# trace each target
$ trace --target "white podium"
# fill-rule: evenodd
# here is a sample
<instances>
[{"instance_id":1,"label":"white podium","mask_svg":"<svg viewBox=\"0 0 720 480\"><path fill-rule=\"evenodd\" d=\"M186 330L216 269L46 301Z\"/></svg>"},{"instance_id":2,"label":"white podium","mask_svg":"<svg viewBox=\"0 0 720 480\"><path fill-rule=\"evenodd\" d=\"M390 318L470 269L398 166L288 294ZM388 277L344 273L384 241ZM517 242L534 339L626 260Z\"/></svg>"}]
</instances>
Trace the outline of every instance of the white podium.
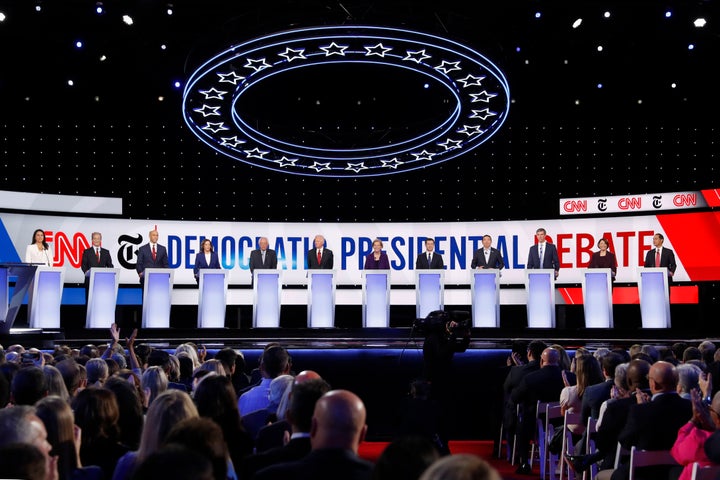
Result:
<instances>
[{"instance_id":1,"label":"white podium","mask_svg":"<svg viewBox=\"0 0 720 480\"><path fill-rule=\"evenodd\" d=\"M197 328L224 328L225 322L227 299L227 295L229 280L229 271L221 269L199 269L199 288Z\"/></svg>"},{"instance_id":2,"label":"white podium","mask_svg":"<svg viewBox=\"0 0 720 480\"><path fill-rule=\"evenodd\" d=\"M495 328L500 326L500 290L499 286L500 270L496 269L476 269L472 271L471 279L472 307L472 321L473 327Z\"/></svg>"},{"instance_id":3,"label":"white podium","mask_svg":"<svg viewBox=\"0 0 720 480\"><path fill-rule=\"evenodd\" d=\"M87 305L86 322L86 328L110 328L115 321L115 315L119 284L120 268L106 268L92 267L89 272L89 289Z\"/></svg>"},{"instance_id":4,"label":"white podium","mask_svg":"<svg viewBox=\"0 0 720 480\"><path fill-rule=\"evenodd\" d=\"M173 280L173 270L168 268L146 268L143 275L144 279L143 293L142 328L169 328L170 322L170 315Z\"/></svg>"},{"instance_id":5,"label":"white podium","mask_svg":"<svg viewBox=\"0 0 720 480\"><path fill-rule=\"evenodd\" d=\"M416 318L424 318L433 311L444 310L444 269L422 269L415 271L416 303Z\"/></svg>"},{"instance_id":6,"label":"white podium","mask_svg":"<svg viewBox=\"0 0 720 480\"><path fill-rule=\"evenodd\" d=\"M582 285L583 301L585 324L585 328L613 328L612 277L612 272L610 268L594 268L592 269L585 269L582 273Z\"/></svg>"},{"instance_id":7,"label":"white podium","mask_svg":"<svg viewBox=\"0 0 720 480\"><path fill-rule=\"evenodd\" d=\"M253 328L277 328L280 324L281 300L282 282L281 284L282 271L269 269L256 269L253 273Z\"/></svg>"},{"instance_id":8,"label":"white podium","mask_svg":"<svg viewBox=\"0 0 720 480\"><path fill-rule=\"evenodd\" d=\"M60 328L60 309L62 297L64 274L64 270L60 268L43 266L39 266L36 270L34 276L28 299L29 323L29 328Z\"/></svg>"},{"instance_id":9,"label":"white podium","mask_svg":"<svg viewBox=\"0 0 720 480\"><path fill-rule=\"evenodd\" d=\"M555 328L555 296L554 283L555 281L553 269L526 269L526 276L527 307L528 325L529 328Z\"/></svg>"},{"instance_id":10,"label":"white podium","mask_svg":"<svg viewBox=\"0 0 720 480\"><path fill-rule=\"evenodd\" d=\"M363 286L363 326L374 328L385 328L389 326L390 301L390 270L362 270Z\"/></svg>"},{"instance_id":11,"label":"white podium","mask_svg":"<svg viewBox=\"0 0 720 480\"><path fill-rule=\"evenodd\" d=\"M312 269L307 271L308 277L308 297L307 326L310 328L329 328L334 327L335 311L335 295L336 283L335 270Z\"/></svg>"},{"instance_id":12,"label":"white podium","mask_svg":"<svg viewBox=\"0 0 720 480\"><path fill-rule=\"evenodd\" d=\"M639 280L638 287L640 302L642 328L671 328L669 293L669 284L667 268L662 267L639 268Z\"/></svg>"},{"instance_id":13,"label":"white podium","mask_svg":"<svg viewBox=\"0 0 720 480\"><path fill-rule=\"evenodd\" d=\"M15 320L20 307L33 282L34 277L37 265L30 263L0 263L0 334L9 334ZM9 286L10 278L15 276L15 285L11 296Z\"/></svg>"}]
</instances>

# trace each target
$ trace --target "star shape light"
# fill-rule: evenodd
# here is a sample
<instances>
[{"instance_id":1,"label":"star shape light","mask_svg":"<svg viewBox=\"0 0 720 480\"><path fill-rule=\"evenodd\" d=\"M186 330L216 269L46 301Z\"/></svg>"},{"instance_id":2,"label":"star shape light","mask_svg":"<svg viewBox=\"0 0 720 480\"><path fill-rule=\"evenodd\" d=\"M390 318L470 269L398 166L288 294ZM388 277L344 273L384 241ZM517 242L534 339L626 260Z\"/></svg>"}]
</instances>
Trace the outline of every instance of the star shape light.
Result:
<instances>
[{"instance_id":1,"label":"star shape light","mask_svg":"<svg viewBox=\"0 0 720 480\"><path fill-rule=\"evenodd\" d=\"M296 167L295 163L299 160L294 158L292 159L291 159L285 156L277 160L274 160L274 163L276 163L281 167Z\"/></svg>"},{"instance_id":2,"label":"star shape light","mask_svg":"<svg viewBox=\"0 0 720 480\"><path fill-rule=\"evenodd\" d=\"M264 156L270 152L268 151L262 151L258 148L257 147L251 150L244 150L245 155L246 153L246 158L256 158L265 160Z\"/></svg>"},{"instance_id":3,"label":"star shape light","mask_svg":"<svg viewBox=\"0 0 720 480\"><path fill-rule=\"evenodd\" d=\"M367 50L366 56L376 55L380 57L384 57L386 53L392 50L392 48L384 47L382 43L378 43L377 45L370 47L363 47Z\"/></svg>"},{"instance_id":4,"label":"star shape light","mask_svg":"<svg viewBox=\"0 0 720 480\"><path fill-rule=\"evenodd\" d=\"M382 166L382 167L386 167L394 169L397 169L398 166L403 164L405 162L401 162L396 158L394 158L390 160L381 160Z\"/></svg>"},{"instance_id":5,"label":"star shape light","mask_svg":"<svg viewBox=\"0 0 720 480\"><path fill-rule=\"evenodd\" d=\"M307 168L313 169L317 172L320 172L326 170L331 170L329 161L328 163L321 163L316 161Z\"/></svg>"},{"instance_id":6,"label":"star shape light","mask_svg":"<svg viewBox=\"0 0 720 480\"><path fill-rule=\"evenodd\" d=\"M471 118L480 118L481 120L485 120L490 117L496 115L495 113L486 108L487 109L479 110L472 110L472 114L468 117Z\"/></svg>"},{"instance_id":7,"label":"star shape light","mask_svg":"<svg viewBox=\"0 0 720 480\"><path fill-rule=\"evenodd\" d=\"M266 68L270 68L272 66L267 63L265 58L259 59L255 59L247 58L247 63L243 67L253 69L256 73Z\"/></svg>"},{"instance_id":8,"label":"star shape light","mask_svg":"<svg viewBox=\"0 0 720 480\"><path fill-rule=\"evenodd\" d=\"M447 151L461 148L462 142L461 140L453 140L448 138L445 142L441 142L437 143L440 147L441 146Z\"/></svg>"},{"instance_id":9,"label":"star shape light","mask_svg":"<svg viewBox=\"0 0 720 480\"><path fill-rule=\"evenodd\" d=\"M472 126L464 125L461 129L457 130L458 133L462 133L468 135L468 137L470 137L477 134L481 134L485 132L482 130L481 126L477 125Z\"/></svg>"},{"instance_id":10,"label":"star shape light","mask_svg":"<svg viewBox=\"0 0 720 480\"><path fill-rule=\"evenodd\" d=\"M444 60L443 60L441 64L433 68L446 74L447 74L452 71L458 70L462 70L459 66L460 61L452 62L448 62Z\"/></svg>"},{"instance_id":11,"label":"star shape light","mask_svg":"<svg viewBox=\"0 0 720 480\"><path fill-rule=\"evenodd\" d=\"M211 89L207 90L199 90L199 94L200 93L205 96L205 100L212 99L216 99L223 100L224 98L224 94L225 96L228 92L224 91L220 91L212 87Z\"/></svg>"},{"instance_id":12,"label":"star shape light","mask_svg":"<svg viewBox=\"0 0 720 480\"><path fill-rule=\"evenodd\" d=\"M211 131L212 133L216 133L220 131L226 130L230 129L224 125L224 122L219 122L215 123L211 122L209 122L201 129Z\"/></svg>"},{"instance_id":13,"label":"star shape light","mask_svg":"<svg viewBox=\"0 0 720 480\"><path fill-rule=\"evenodd\" d=\"M417 51L413 51L407 50L407 56L402 59L407 60L415 62L419 64L426 60L431 58L431 56L426 54L426 50L424 49Z\"/></svg>"},{"instance_id":14,"label":"star shape light","mask_svg":"<svg viewBox=\"0 0 720 480\"><path fill-rule=\"evenodd\" d=\"M221 145L236 148L238 145L246 143L246 141L238 139L237 135L232 137L221 137Z\"/></svg>"},{"instance_id":15,"label":"star shape light","mask_svg":"<svg viewBox=\"0 0 720 480\"><path fill-rule=\"evenodd\" d=\"M196 108L192 110L203 115L203 117L212 116L220 116L220 112L219 114L218 111L220 108L219 106L215 106L215 107L204 104L201 108Z\"/></svg>"},{"instance_id":16,"label":"star shape light","mask_svg":"<svg viewBox=\"0 0 720 480\"><path fill-rule=\"evenodd\" d=\"M278 54L280 56L286 58L287 61L290 62L297 59L307 59L304 55L304 49L299 49L295 50L287 46L285 52Z\"/></svg>"},{"instance_id":17,"label":"star shape light","mask_svg":"<svg viewBox=\"0 0 720 480\"><path fill-rule=\"evenodd\" d=\"M359 163L348 163L346 168L344 169L347 170L357 173L361 171L369 168L364 165L364 161Z\"/></svg>"},{"instance_id":18,"label":"star shape light","mask_svg":"<svg viewBox=\"0 0 720 480\"><path fill-rule=\"evenodd\" d=\"M325 51L326 56L336 55L345 56L345 50L350 47L346 46L342 46L338 45L333 41L329 46L324 47L320 47L321 50Z\"/></svg>"},{"instance_id":19,"label":"star shape light","mask_svg":"<svg viewBox=\"0 0 720 480\"><path fill-rule=\"evenodd\" d=\"M468 74L465 78L456 80L459 81L457 82L463 83L465 89L466 88L470 86L480 86L483 79L484 81L485 77L485 76L476 77L470 74Z\"/></svg>"},{"instance_id":20,"label":"star shape light","mask_svg":"<svg viewBox=\"0 0 720 480\"><path fill-rule=\"evenodd\" d=\"M483 91L479 93L472 93L468 95L472 98L471 103L482 102L489 103L489 100L497 96L497 94L491 94L486 91Z\"/></svg>"},{"instance_id":21,"label":"star shape light","mask_svg":"<svg viewBox=\"0 0 720 480\"><path fill-rule=\"evenodd\" d=\"M245 77L238 75L234 72L230 72L225 74L221 73L216 73L220 78L219 83L230 83L236 85L241 80L245 79Z\"/></svg>"},{"instance_id":22,"label":"star shape light","mask_svg":"<svg viewBox=\"0 0 720 480\"><path fill-rule=\"evenodd\" d=\"M433 156L435 156L435 154L434 153L430 153L425 150L421 151L423 152L417 153L412 153L412 154L415 158L416 161L424 160L427 161L431 161Z\"/></svg>"}]
</instances>

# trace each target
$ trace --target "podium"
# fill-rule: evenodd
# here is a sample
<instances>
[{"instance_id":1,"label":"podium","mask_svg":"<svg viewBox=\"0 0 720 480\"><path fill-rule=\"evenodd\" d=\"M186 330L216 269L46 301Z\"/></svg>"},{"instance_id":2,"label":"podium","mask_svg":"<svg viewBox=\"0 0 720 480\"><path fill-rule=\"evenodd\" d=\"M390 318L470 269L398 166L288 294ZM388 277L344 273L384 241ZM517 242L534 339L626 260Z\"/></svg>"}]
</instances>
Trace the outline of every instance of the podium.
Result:
<instances>
[{"instance_id":1,"label":"podium","mask_svg":"<svg viewBox=\"0 0 720 480\"><path fill-rule=\"evenodd\" d=\"M60 268L43 266L38 266L35 271L28 298L29 328L60 328L60 309L62 298L62 292L64 284L64 270Z\"/></svg>"},{"instance_id":2,"label":"podium","mask_svg":"<svg viewBox=\"0 0 720 480\"><path fill-rule=\"evenodd\" d=\"M500 326L500 290L499 286L500 270L496 269L477 269L472 271L471 281L472 321L473 327L495 328Z\"/></svg>"},{"instance_id":3,"label":"podium","mask_svg":"<svg viewBox=\"0 0 720 480\"><path fill-rule=\"evenodd\" d=\"M0 334L8 334L14 323L19 309L23 301L25 296L28 292L38 266L31 263L0 263ZM9 283L11 277L16 277L15 284L12 294L10 295Z\"/></svg>"},{"instance_id":4,"label":"podium","mask_svg":"<svg viewBox=\"0 0 720 480\"><path fill-rule=\"evenodd\" d=\"M173 270L168 268L146 268L144 271L144 277L142 319L142 328L169 328L170 322L170 315L173 280Z\"/></svg>"},{"instance_id":5,"label":"podium","mask_svg":"<svg viewBox=\"0 0 720 480\"><path fill-rule=\"evenodd\" d=\"M115 315L119 284L120 268L102 268L94 267L89 270L89 286L86 319L86 328L109 328L115 321Z\"/></svg>"},{"instance_id":6,"label":"podium","mask_svg":"<svg viewBox=\"0 0 720 480\"><path fill-rule=\"evenodd\" d=\"M527 295L527 304L528 328L555 328L555 312L554 269L527 269L525 283Z\"/></svg>"},{"instance_id":7,"label":"podium","mask_svg":"<svg viewBox=\"0 0 720 480\"><path fill-rule=\"evenodd\" d=\"M444 310L444 269L424 269L415 271L416 303L416 318L424 318L433 311Z\"/></svg>"},{"instance_id":8,"label":"podium","mask_svg":"<svg viewBox=\"0 0 720 480\"><path fill-rule=\"evenodd\" d=\"M280 324L281 298L281 291L282 287L281 278L282 270L255 269L253 273L253 328L277 328Z\"/></svg>"},{"instance_id":9,"label":"podium","mask_svg":"<svg viewBox=\"0 0 720 480\"><path fill-rule=\"evenodd\" d=\"M363 327L380 328L387 328L389 324L390 300L390 270L362 270L363 286Z\"/></svg>"},{"instance_id":10,"label":"podium","mask_svg":"<svg viewBox=\"0 0 720 480\"><path fill-rule=\"evenodd\" d=\"M224 328L225 324L227 297L227 293L229 281L229 271L221 269L199 269L199 288L197 328Z\"/></svg>"},{"instance_id":11,"label":"podium","mask_svg":"<svg viewBox=\"0 0 720 480\"><path fill-rule=\"evenodd\" d=\"M640 301L642 328L671 328L669 293L669 281L667 268L663 267L650 267L639 269L639 278L638 289Z\"/></svg>"},{"instance_id":12,"label":"podium","mask_svg":"<svg viewBox=\"0 0 720 480\"><path fill-rule=\"evenodd\" d=\"M613 328L612 277L612 272L610 268L594 268L592 269L585 269L582 273L582 285L583 301L585 324L585 328Z\"/></svg>"},{"instance_id":13,"label":"podium","mask_svg":"<svg viewBox=\"0 0 720 480\"><path fill-rule=\"evenodd\" d=\"M335 293L336 283L334 270L313 269L307 271L308 277L308 299L307 326L310 328L329 328L334 327L335 305Z\"/></svg>"}]
</instances>

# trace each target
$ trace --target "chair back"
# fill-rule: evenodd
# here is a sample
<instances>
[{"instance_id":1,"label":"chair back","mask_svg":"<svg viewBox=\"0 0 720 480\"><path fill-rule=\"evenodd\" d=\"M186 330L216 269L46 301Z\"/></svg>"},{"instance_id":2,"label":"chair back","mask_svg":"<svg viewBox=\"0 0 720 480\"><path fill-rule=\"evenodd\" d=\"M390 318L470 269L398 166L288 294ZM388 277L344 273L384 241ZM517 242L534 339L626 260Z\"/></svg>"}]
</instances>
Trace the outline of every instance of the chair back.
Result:
<instances>
[{"instance_id":1,"label":"chair back","mask_svg":"<svg viewBox=\"0 0 720 480\"><path fill-rule=\"evenodd\" d=\"M629 480L635 480L635 470L638 468L643 467L665 465L670 466L679 464L672 455L670 450L642 450L632 445L630 453Z\"/></svg>"},{"instance_id":2,"label":"chair back","mask_svg":"<svg viewBox=\"0 0 720 480\"><path fill-rule=\"evenodd\" d=\"M694 462L692 469L691 480L715 480L720 479L720 465L701 466L698 462Z\"/></svg>"}]
</instances>

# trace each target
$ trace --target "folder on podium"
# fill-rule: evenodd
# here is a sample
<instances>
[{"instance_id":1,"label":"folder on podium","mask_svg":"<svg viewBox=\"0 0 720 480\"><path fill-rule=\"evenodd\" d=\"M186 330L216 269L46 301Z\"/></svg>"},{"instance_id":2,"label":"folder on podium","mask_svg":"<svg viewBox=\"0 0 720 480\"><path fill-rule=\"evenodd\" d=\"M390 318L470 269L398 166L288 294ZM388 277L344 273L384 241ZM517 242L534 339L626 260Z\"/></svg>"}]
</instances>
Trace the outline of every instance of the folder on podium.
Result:
<instances>
[{"instance_id":1,"label":"folder on podium","mask_svg":"<svg viewBox=\"0 0 720 480\"><path fill-rule=\"evenodd\" d=\"M585 328L613 328L612 277L612 272L610 268L593 268L591 269L585 269L582 274L582 285L583 301L585 324Z\"/></svg>"},{"instance_id":2,"label":"folder on podium","mask_svg":"<svg viewBox=\"0 0 720 480\"><path fill-rule=\"evenodd\" d=\"M282 270L264 269L256 269L253 273L253 328L276 328L280 326L281 299L282 285L281 281L282 277Z\"/></svg>"},{"instance_id":3,"label":"folder on podium","mask_svg":"<svg viewBox=\"0 0 720 480\"><path fill-rule=\"evenodd\" d=\"M86 328L109 328L115 321L115 315L119 284L120 268L102 268L94 267L89 270L89 287L86 318Z\"/></svg>"},{"instance_id":4,"label":"folder on podium","mask_svg":"<svg viewBox=\"0 0 720 480\"><path fill-rule=\"evenodd\" d=\"M227 299L227 293L229 281L229 271L221 269L199 269L199 288L197 328L224 328L225 322Z\"/></svg>"},{"instance_id":5,"label":"folder on podium","mask_svg":"<svg viewBox=\"0 0 720 480\"><path fill-rule=\"evenodd\" d=\"M30 263L0 263L0 334L8 334L14 323L19 309L33 282L34 276L38 265ZM11 281L11 277L15 277L15 283L11 296L9 285Z\"/></svg>"},{"instance_id":6,"label":"folder on podium","mask_svg":"<svg viewBox=\"0 0 720 480\"><path fill-rule=\"evenodd\" d=\"M334 327L335 307L335 296L336 282L334 270L316 269L308 270L308 299L307 326L310 328L329 328Z\"/></svg>"},{"instance_id":7,"label":"folder on podium","mask_svg":"<svg viewBox=\"0 0 720 480\"><path fill-rule=\"evenodd\" d=\"M390 300L390 270L362 270L363 286L363 326L373 328L385 328L389 326Z\"/></svg>"},{"instance_id":8,"label":"folder on podium","mask_svg":"<svg viewBox=\"0 0 720 480\"><path fill-rule=\"evenodd\" d=\"M555 291L554 287L555 279L553 269L527 269L526 272L527 312L527 322L529 328L555 328Z\"/></svg>"},{"instance_id":9,"label":"folder on podium","mask_svg":"<svg viewBox=\"0 0 720 480\"><path fill-rule=\"evenodd\" d=\"M29 293L28 301L29 323L30 328L60 328L60 309L62 298L62 294L64 283L64 270L60 268L43 266L38 266L35 271L33 281Z\"/></svg>"},{"instance_id":10,"label":"folder on podium","mask_svg":"<svg viewBox=\"0 0 720 480\"><path fill-rule=\"evenodd\" d=\"M472 271L471 279L472 309L472 321L473 327L495 328L500 326L500 290L499 286L500 270L496 269L477 269Z\"/></svg>"},{"instance_id":11,"label":"folder on podium","mask_svg":"<svg viewBox=\"0 0 720 480\"><path fill-rule=\"evenodd\" d=\"M424 318L432 312L440 310L444 310L444 276L445 270L441 269L421 269L415 271L416 303L416 318Z\"/></svg>"},{"instance_id":12,"label":"folder on podium","mask_svg":"<svg viewBox=\"0 0 720 480\"><path fill-rule=\"evenodd\" d=\"M668 269L664 267L640 268L638 288L641 312L641 320L642 328L671 328Z\"/></svg>"},{"instance_id":13,"label":"folder on podium","mask_svg":"<svg viewBox=\"0 0 720 480\"><path fill-rule=\"evenodd\" d=\"M144 270L143 304L142 313L142 328L169 328L170 322L170 314L173 283L173 270L168 268L148 268Z\"/></svg>"}]
</instances>

